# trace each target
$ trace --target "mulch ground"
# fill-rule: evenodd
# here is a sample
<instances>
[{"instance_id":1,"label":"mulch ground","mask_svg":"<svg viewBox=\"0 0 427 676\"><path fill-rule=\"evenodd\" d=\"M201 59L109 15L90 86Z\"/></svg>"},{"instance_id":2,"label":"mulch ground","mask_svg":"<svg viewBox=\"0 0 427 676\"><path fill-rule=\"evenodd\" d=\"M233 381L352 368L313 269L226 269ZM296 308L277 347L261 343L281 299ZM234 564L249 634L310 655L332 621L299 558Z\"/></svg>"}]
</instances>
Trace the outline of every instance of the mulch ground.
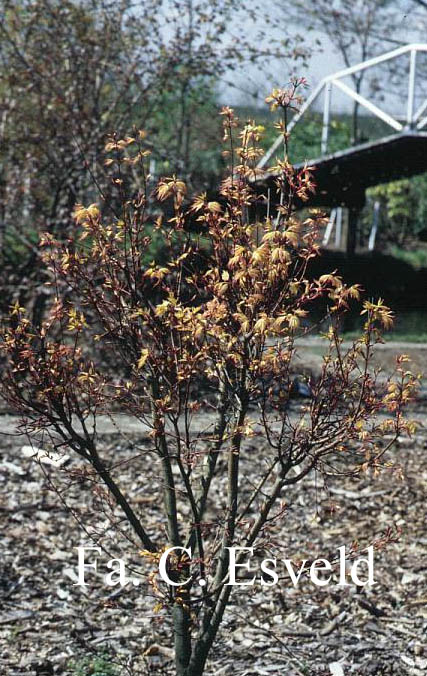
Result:
<instances>
[{"instance_id":1,"label":"mulch ground","mask_svg":"<svg viewBox=\"0 0 427 676\"><path fill-rule=\"evenodd\" d=\"M276 587L237 587L206 671L207 676L367 675L421 675L427 672L427 585L426 470L427 428L421 426L413 439L404 439L393 449L393 459L402 466L403 479L388 471L379 476L330 481L326 489L315 475L287 492L285 516L271 529L271 549L264 556L291 559L337 558L337 547L359 541L361 548L379 540L388 532L401 532L397 541L375 551L375 585L368 587L330 585L316 588L306 577L296 588L284 574ZM21 454L22 438L3 437L0 443L0 525L1 541L0 578L0 673L7 676L32 675L97 676L174 674L169 626L162 613L154 610L156 602L136 548L118 513L90 474L82 474L79 460L73 458L65 470L40 465ZM103 454L113 462L120 462L120 483L128 489L134 503L155 530L162 527L156 504L160 482L155 461L144 452L144 443L132 430L126 438L107 433L102 436ZM104 584L105 562L117 555L141 574L139 587L109 588ZM91 536L106 550L99 557L99 572L87 572L88 588L77 587L77 545L89 543ZM263 448L252 447L247 472L248 479L256 479ZM225 476L215 482L216 518L221 517ZM419 405L417 416L423 422L425 402Z\"/></svg>"}]
</instances>

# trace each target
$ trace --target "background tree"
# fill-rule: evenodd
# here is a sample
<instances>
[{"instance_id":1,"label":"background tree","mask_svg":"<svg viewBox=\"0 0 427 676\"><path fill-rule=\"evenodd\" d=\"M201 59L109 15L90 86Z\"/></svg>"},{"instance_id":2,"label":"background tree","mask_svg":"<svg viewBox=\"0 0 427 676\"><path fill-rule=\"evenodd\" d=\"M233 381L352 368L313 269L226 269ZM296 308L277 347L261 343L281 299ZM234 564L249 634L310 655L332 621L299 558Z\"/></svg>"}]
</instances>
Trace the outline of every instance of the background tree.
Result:
<instances>
[{"instance_id":1,"label":"background tree","mask_svg":"<svg viewBox=\"0 0 427 676\"><path fill-rule=\"evenodd\" d=\"M368 194L370 201L377 200L381 203L382 223L379 234L382 240L389 244L394 244L400 247L411 246L420 239L426 239L427 231L427 180L425 174L409 179L403 179L369 189Z\"/></svg>"},{"instance_id":2,"label":"background tree","mask_svg":"<svg viewBox=\"0 0 427 676\"><path fill-rule=\"evenodd\" d=\"M4 266L8 265L15 294L23 304L25 292L29 295L29 275L38 280L38 254L34 246L42 229L66 237L77 195L89 203L101 192L105 206L111 198L111 187L99 162L107 134L113 130L120 135L136 126L147 129L147 147L156 147L151 168L159 174L178 171L195 187L202 187L222 165L216 137L220 130L212 111L217 109L216 92L221 74L250 59L265 58L273 46L266 48L249 32L250 38L232 34L230 27L248 5L230 0L150 0L141 2L98 0L60 1L54 0L19 1L1 0L0 27L0 197L0 243ZM248 11L245 17L246 25L257 16ZM138 179L135 175L127 177L138 190ZM40 315L43 298L39 296L36 304Z\"/></svg>"},{"instance_id":3,"label":"background tree","mask_svg":"<svg viewBox=\"0 0 427 676\"><path fill-rule=\"evenodd\" d=\"M296 20L303 23L307 28L317 31L328 37L335 49L341 57L346 68L385 51L384 45L388 38L394 35L398 23L396 6L388 0L318 0L296 0L292 11ZM352 131L352 142L356 145L360 140L360 133L358 120L359 110L359 104L354 101L353 108ZM370 76L364 71L354 73L351 77L356 92L360 94L364 81Z\"/></svg>"},{"instance_id":4,"label":"background tree","mask_svg":"<svg viewBox=\"0 0 427 676\"><path fill-rule=\"evenodd\" d=\"M34 246L42 229L66 236L77 194L93 196L96 189L94 180L102 191L106 186L98 161L108 131L113 127L118 129L129 128L133 120L148 114L149 93L154 84L161 85L162 68L150 37L156 33L155 17L137 24L126 16L127 3L79 2L40 1L16 3L3 2L0 27L1 37L1 157L3 256L5 261L20 268L14 280L28 282L28 275L38 276L38 254Z\"/></svg>"}]
</instances>

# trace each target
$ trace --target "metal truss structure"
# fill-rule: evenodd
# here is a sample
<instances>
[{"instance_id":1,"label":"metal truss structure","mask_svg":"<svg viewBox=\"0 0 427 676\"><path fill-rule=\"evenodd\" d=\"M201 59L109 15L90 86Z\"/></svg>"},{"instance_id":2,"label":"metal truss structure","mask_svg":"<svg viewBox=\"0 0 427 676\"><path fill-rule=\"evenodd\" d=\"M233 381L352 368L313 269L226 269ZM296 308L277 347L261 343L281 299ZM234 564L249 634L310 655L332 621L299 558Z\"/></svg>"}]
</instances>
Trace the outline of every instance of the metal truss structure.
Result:
<instances>
[{"instance_id":1,"label":"metal truss structure","mask_svg":"<svg viewBox=\"0 0 427 676\"><path fill-rule=\"evenodd\" d=\"M414 132L423 130L427 125L427 97L419 108L415 111L415 95L417 68L417 54L421 52L427 52L427 44L414 43L406 45L353 66L339 71L322 79L318 85L307 99L299 111L292 119L288 126L289 133L320 96L324 94L323 121L321 139L321 154L325 155L328 151L328 143L331 115L331 99L333 87L337 89L364 108L398 133L410 130ZM402 121L384 111L378 106L346 84L343 79L360 72L399 58L408 55L409 61L409 73L407 85L406 119ZM283 142L281 135L263 157L259 163L257 168L263 168Z\"/></svg>"}]
</instances>

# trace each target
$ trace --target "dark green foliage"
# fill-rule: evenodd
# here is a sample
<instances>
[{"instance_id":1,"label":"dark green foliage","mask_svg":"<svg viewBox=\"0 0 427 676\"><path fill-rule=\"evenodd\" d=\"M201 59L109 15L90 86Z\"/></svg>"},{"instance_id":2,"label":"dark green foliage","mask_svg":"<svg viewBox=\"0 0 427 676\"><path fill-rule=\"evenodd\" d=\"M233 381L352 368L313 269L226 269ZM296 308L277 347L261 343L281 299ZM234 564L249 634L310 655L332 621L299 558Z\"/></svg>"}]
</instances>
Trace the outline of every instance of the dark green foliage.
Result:
<instances>
[{"instance_id":1,"label":"dark green foliage","mask_svg":"<svg viewBox=\"0 0 427 676\"><path fill-rule=\"evenodd\" d=\"M93 656L87 656L72 662L69 666L71 670L72 676L118 676L119 672L118 667L111 663L111 657L106 650Z\"/></svg>"}]
</instances>

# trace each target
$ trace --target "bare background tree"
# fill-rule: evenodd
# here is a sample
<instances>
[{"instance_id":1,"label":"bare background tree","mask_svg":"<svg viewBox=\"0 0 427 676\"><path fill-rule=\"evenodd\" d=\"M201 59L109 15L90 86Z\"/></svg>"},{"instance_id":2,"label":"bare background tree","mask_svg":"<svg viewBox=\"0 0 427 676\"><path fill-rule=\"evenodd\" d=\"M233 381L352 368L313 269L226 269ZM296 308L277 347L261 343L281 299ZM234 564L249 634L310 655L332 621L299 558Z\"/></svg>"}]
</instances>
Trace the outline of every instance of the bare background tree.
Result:
<instances>
[{"instance_id":1,"label":"bare background tree","mask_svg":"<svg viewBox=\"0 0 427 676\"><path fill-rule=\"evenodd\" d=\"M24 303L34 293L30 290L39 279L39 257L35 246L41 231L47 230L58 236L67 236L76 199L92 202L102 192L104 205L109 203L112 193L99 159L108 132L123 134L134 126L147 130L147 147L156 148L151 168L159 174L179 171L194 189L208 185L221 169L222 161L218 146L220 128L215 114L218 80L225 71L275 53L288 53L288 48L256 39L256 32L232 30L237 17L243 14L246 27L256 21L256 5L228 0L131 1L85 0L73 1L39 0L35 2L0 0L0 254L12 288L3 294L4 308L12 295ZM45 295L35 293L35 316L41 317ZM136 174L128 178L138 190Z\"/></svg>"},{"instance_id":2,"label":"bare background tree","mask_svg":"<svg viewBox=\"0 0 427 676\"><path fill-rule=\"evenodd\" d=\"M304 26L327 36L342 59L346 67L352 66L384 51L384 45L390 36L394 36L398 22L401 13L394 3L389 0L329 0L296 0L291 10L286 9L286 14L290 11L298 22L303 22ZM360 141L358 118L360 105L355 101L353 105L352 138L352 143L356 144ZM356 93L360 93L364 80L369 76L364 70L351 75Z\"/></svg>"}]
</instances>

